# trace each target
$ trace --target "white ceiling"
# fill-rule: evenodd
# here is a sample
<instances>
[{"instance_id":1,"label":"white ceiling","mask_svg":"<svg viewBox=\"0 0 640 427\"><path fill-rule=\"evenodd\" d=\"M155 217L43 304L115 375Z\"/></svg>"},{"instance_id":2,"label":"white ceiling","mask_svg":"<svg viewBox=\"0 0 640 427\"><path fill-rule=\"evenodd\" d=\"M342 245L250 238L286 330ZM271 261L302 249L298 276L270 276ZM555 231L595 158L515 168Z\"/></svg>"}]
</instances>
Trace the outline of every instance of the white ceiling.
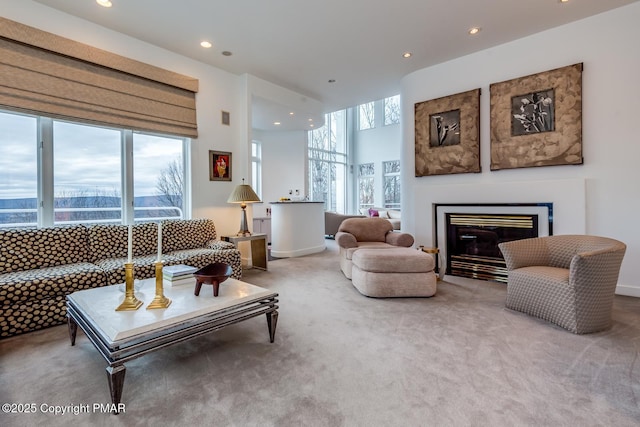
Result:
<instances>
[{"instance_id":1,"label":"white ceiling","mask_svg":"<svg viewBox=\"0 0 640 427\"><path fill-rule=\"evenodd\" d=\"M152 44L236 74L247 73L322 102L327 112L398 94L402 77L414 71L631 3L640 0L572 0L562 4L559 0L329 0L317 1L295 0L179 0L174 2L153 0L111 0L114 6L107 9L96 4L95 0L35 0L40 3ZM483 28L475 37L467 34L468 29L475 26ZM200 48L199 42L206 39L214 45L209 49ZM407 60L401 56L407 50L414 55ZM222 55L223 50L232 52L231 56ZM543 50L532 55L545 55ZM260 108L269 108L266 102Z\"/></svg>"}]
</instances>

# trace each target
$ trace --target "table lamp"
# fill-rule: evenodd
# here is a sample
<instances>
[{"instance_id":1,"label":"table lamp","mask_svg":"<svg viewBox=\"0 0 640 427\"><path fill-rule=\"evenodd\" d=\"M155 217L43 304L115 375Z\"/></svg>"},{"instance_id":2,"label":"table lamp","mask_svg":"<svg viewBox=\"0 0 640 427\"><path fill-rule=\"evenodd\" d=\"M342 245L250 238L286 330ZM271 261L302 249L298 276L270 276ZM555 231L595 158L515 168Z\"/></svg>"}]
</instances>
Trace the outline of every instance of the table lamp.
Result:
<instances>
[{"instance_id":1,"label":"table lamp","mask_svg":"<svg viewBox=\"0 0 640 427\"><path fill-rule=\"evenodd\" d=\"M244 178L243 183L235 188L227 200L228 203L240 203L242 211L240 230L237 234L239 236L250 236L251 234L248 229L246 210L246 203L262 202L250 185L244 183Z\"/></svg>"}]
</instances>

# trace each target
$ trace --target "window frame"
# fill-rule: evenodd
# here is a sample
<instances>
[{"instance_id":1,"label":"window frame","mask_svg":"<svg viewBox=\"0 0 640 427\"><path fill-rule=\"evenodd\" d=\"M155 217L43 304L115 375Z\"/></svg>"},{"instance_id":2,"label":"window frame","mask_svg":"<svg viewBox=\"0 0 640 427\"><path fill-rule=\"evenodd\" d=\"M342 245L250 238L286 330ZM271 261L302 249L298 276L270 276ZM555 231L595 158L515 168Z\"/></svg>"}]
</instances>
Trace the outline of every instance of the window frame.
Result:
<instances>
[{"instance_id":1,"label":"window frame","mask_svg":"<svg viewBox=\"0 0 640 427\"><path fill-rule=\"evenodd\" d=\"M37 138L33 143L37 146L37 221L19 228L28 228L35 227L39 228L56 226L55 219L54 147L54 122L63 122L91 127L104 128L120 132L120 159L121 169L117 173L121 173L121 185L122 205L121 224L134 224L133 155L133 141L134 133L180 140L182 147L183 185L182 218L191 218L190 146L190 138L174 135L160 134L149 132L135 132L131 130L67 120L54 119L50 117L16 112L2 109L2 113L36 118ZM78 223L90 224L95 222L87 221ZM1 223L0 228L5 228Z\"/></svg>"}]
</instances>

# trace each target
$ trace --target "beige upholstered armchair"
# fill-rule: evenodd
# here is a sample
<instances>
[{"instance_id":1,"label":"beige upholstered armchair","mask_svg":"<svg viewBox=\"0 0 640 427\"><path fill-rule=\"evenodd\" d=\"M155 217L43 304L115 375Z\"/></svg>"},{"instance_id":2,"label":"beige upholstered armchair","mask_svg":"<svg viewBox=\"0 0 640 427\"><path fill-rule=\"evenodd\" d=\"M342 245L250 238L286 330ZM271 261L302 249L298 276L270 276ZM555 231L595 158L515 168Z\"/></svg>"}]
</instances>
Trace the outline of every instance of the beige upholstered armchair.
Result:
<instances>
[{"instance_id":1,"label":"beige upholstered armchair","mask_svg":"<svg viewBox=\"0 0 640 427\"><path fill-rule=\"evenodd\" d=\"M626 245L616 240L604 237L581 235L558 235L505 242L499 244L507 265L508 277L506 307L546 320L577 334L593 333L609 328L612 322L611 316L612 306L620 268L626 249Z\"/></svg>"},{"instance_id":2,"label":"beige upholstered armchair","mask_svg":"<svg viewBox=\"0 0 640 427\"><path fill-rule=\"evenodd\" d=\"M388 220L381 218L350 218L343 221L340 226L335 238L340 248L340 267L347 278L351 279L352 263L352 256L355 251L361 248L376 249L380 248L411 247L415 241L411 234L393 231L393 226Z\"/></svg>"}]
</instances>

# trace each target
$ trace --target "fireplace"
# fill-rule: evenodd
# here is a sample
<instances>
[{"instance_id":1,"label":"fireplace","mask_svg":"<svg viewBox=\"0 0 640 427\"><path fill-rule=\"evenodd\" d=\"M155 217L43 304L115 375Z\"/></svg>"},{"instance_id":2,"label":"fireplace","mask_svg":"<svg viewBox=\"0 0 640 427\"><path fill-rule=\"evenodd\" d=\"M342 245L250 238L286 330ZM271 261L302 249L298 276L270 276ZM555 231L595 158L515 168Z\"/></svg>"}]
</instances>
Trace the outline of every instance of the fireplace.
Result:
<instances>
[{"instance_id":1,"label":"fireplace","mask_svg":"<svg viewBox=\"0 0 640 427\"><path fill-rule=\"evenodd\" d=\"M434 205L436 224L436 241L442 255L441 260L444 264L437 268L444 268L446 273L450 275L503 282L507 281L506 263L497 245L502 242L552 234L552 203L531 203L529 204L493 204L489 205L467 204Z\"/></svg>"}]
</instances>

